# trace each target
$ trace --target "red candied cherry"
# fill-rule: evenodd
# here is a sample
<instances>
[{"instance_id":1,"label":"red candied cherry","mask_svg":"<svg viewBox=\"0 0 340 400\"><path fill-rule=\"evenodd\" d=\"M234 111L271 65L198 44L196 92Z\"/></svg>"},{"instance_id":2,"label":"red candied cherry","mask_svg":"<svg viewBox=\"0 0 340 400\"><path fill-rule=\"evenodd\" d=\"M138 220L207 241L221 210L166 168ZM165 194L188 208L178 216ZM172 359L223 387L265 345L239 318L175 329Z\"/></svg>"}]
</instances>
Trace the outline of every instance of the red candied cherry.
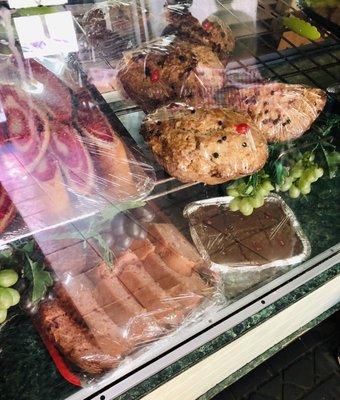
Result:
<instances>
[{"instance_id":1,"label":"red candied cherry","mask_svg":"<svg viewBox=\"0 0 340 400\"><path fill-rule=\"evenodd\" d=\"M213 28L213 26L212 22L208 21L210 20L205 20L202 25L205 30L209 30Z\"/></svg>"},{"instance_id":2,"label":"red candied cherry","mask_svg":"<svg viewBox=\"0 0 340 400\"><path fill-rule=\"evenodd\" d=\"M150 78L152 82L156 82L159 81L160 77L160 74L158 70L154 70L151 74Z\"/></svg>"},{"instance_id":3,"label":"red candied cherry","mask_svg":"<svg viewBox=\"0 0 340 400\"><path fill-rule=\"evenodd\" d=\"M236 130L238 134L246 134L249 130L250 128L248 124L244 123L240 123L240 124L235 125L235 130Z\"/></svg>"}]
</instances>

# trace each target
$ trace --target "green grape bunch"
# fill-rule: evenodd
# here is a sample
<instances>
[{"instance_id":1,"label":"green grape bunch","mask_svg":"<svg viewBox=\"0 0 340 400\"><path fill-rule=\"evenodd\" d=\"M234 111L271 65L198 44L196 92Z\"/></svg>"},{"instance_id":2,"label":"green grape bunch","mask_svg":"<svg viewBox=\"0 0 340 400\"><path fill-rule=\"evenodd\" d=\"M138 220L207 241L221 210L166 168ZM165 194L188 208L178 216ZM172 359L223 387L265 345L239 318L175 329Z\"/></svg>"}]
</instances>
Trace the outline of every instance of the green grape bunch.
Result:
<instances>
[{"instance_id":1,"label":"green grape bunch","mask_svg":"<svg viewBox=\"0 0 340 400\"><path fill-rule=\"evenodd\" d=\"M234 212L239 211L245 216L249 216L253 213L254 209L261 207L264 203L264 199L271 191L275 189L270 180L268 175L264 173L256 174L256 179L249 179L247 184L244 179L240 179L227 189L227 195L235 198L229 203L229 209Z\"/></svg>"},{"instance_id":2,"label":"green grape bunch","mask_svg":"<svg viewBox=\"0 0 340 400\"><path fill-rule=\"evenodd\" d=\"M281 166L284 178L280 184L275 184L276 179L263 170L254 174L247 179L243 178L236 181L227 189L227 195L233 197L229 205L230 211L234 212L239 211L245 216L251 215L255 209L260 207L264 204L265 198L271 191L276 190L276 192L288 192L289 196L294 199L302 195L308 195L311 190L311 185L324 175L324 169L315 163L315 156L313 152L307 152L302 155L288 167Z\"/></svg>"},{"instance_id":3,"label":"green grape bunch","mask_svg":"<svg viewBox=\"0 0 340 400\"><path fill-rule=\"evenodd\" d=\"M18 276L17 272L11 269L4 269L0 271L0 324L6 320L7 316L7 311L9 308L18 304L20 300L20 296L19 292L15 289L11 287L18 281Z\"/></svg>"},{"instance_id":4,"label":"green grape bunch","mask_svg":"<svg viewBox=\"0 0 340 400\"><path fill-rule=\"evenodd\" d=\"M291 198L297 198L301 195L308 195L311 191L311 185L323 176L324 172L323 168L319 167L315 162L315 157L314 153L306 152L303 156L296 161L287 171L287 175L284 179L281 185L277 186L277 191L288 192Z\"/></svg>"}]
</instances>

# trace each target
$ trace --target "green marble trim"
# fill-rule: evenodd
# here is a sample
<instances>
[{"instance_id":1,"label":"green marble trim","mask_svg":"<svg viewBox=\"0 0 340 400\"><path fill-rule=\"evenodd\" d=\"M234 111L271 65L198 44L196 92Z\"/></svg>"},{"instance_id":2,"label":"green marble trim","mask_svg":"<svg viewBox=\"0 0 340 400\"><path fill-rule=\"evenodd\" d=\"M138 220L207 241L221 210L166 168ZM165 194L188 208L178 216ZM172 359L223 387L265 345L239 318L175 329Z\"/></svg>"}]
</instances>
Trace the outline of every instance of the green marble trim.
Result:
<instances>
[{"instance_id":1,"label":"green marble trim","mask_svg":"<svg viewBox=\"0 0 340 400\"><path fill-rule=\"evenodd\" d=\"M196 400L209 400L228 387L261 364L285 347L292 341L296 339L323 321L340 309L340 303L337 304L311 321L289 336L282 341L272 347L262 354L222 381L203 395Z\"/></svg>"},{"instance_id":2,"label":"green marble trim","mask_svg":"<svg viewBox=\"0 0 340 400\"><path fill-rule=\"evenodd\" d=\"M241 336L250 330L278 313L312 292L336 276L340 274L340 264L338 264L313 279L275 302L269 306L244 321L198 349L136 386L122 395L118 396L115 400L137 400L156 389L163 384L217 351ZM231 384L227 381L226 385Z\"/></svg>"}]
</instances>

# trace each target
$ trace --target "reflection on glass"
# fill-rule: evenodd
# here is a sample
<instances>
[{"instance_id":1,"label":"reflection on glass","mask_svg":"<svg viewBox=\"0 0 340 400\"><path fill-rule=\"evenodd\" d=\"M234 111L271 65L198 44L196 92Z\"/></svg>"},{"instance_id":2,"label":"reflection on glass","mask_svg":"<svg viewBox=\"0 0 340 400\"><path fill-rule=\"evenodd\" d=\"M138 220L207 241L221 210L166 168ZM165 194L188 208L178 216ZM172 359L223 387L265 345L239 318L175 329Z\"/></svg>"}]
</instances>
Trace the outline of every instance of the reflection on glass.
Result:
<instances>
[{"instance_id":1,"label":"reflection on glass","mask_svg":"<svg viewBox=\"0 0 340 400\"><path fill-rule=\"evenodd\" d=\"M49 14L20 17L14 18L14 22L22 49L25 58L42 57L57 54L66 54L78 51L78 47L75 30L71 13L68 11Z\"/></svg>"},{"instance_id":2,"label":"reflection on glass","mask_svg":"<svg viewBox=\"0 0 340 400\"><path fill-rule=\"evenodd\" d=\"M67 4L68 0L38 0L40 1L34 0L8 0L8 3L11 8L17 8L15 9L32 7L43 6L47 6L58 5Z\"/></svg>"}]
</instances>

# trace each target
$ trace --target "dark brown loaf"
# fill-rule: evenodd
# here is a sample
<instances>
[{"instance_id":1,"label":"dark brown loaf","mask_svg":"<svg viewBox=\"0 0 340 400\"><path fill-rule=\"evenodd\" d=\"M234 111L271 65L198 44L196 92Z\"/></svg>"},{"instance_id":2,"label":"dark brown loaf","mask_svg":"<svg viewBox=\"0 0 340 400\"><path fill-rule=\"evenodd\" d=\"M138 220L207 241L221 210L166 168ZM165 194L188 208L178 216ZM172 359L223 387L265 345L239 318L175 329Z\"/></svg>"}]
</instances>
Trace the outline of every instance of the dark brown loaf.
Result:
<instances>
[{"instance_id":1,"label":"dark brown loaf","mask_svg":"<svg viewBox=\"0 0 340 400\"><path fill-rule=\"evenodd\" d=\"M192 15L188 12L179 12L177 8L169 9L168 15L169 25L163 30L163 35L173 34L182 39L189 42L207 46L211 48L219 57L223 63L226 63L230 52L232 52L235 46L235 41L231 30L227 24L219 18L213 15L203 21L202 24Z\"/></svg>"},{"instance_id":2,"label":"dark brown loaf","mask_svg":"<svg viewBox=\"0 0 340 400\"><path fill-rule=\"evenodd\" d=\"M168 106L160 108L145 118L141 132L159 162L167 171L171 175L184 182L203 182L207 184L217 184L248 175L262 168L268 158L268 151L265 137L246 115L223 108L214 108L210 109L190 107L179 103L173 103ZM248 128L246 133L238 133L239 126Z\"/></svg>"},{"instance_id":3,"label":"dark brown loaf","mask_svg":"<svg viewBox=\"0 0 340 400\"><path fill-rule=\"evenodd\" d=\"M68 359L80 368L85 371L92 374L97 374L114 367L117 363L117 358L102 352L96 343L93 337L88 330L75 321L62 305L59 300L52 300L41 304L39 311L39 323L46 337L56 345Z\"/></svg>"},{"instance_id":4,"label":"dark brown loaf","mask_svg":"<svg viewBox=\"0 0 340 400\"><path fill-rule=\"evenodd\" d=\"M144 109L153 109L167 102L178 98L182 90L183 84L191 71L196 67L197 61L189 47L177 40L172 36L157 40L151 43L135 52L122 68L118 71L118 78L124 89L127 95Z\"/></svg>"}]
</instances>

